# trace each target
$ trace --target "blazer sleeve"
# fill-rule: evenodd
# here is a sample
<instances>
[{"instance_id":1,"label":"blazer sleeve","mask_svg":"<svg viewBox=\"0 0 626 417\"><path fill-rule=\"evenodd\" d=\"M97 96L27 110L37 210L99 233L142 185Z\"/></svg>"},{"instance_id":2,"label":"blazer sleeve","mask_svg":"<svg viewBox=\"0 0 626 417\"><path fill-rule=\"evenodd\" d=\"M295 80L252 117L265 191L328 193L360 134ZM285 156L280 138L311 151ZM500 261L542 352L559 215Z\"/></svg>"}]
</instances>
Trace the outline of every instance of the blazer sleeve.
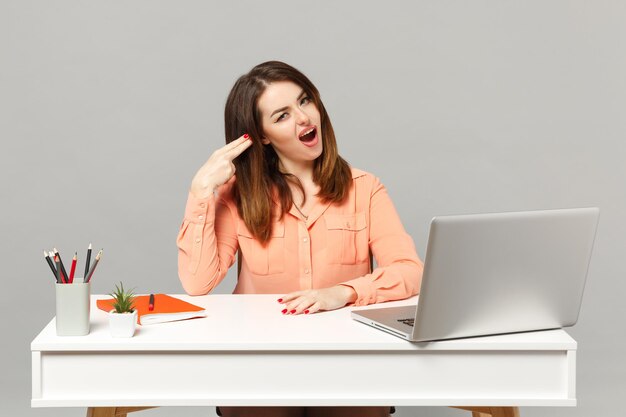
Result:
<instances>
[{"instance_id":1,"label":"blazer sleeve","mask_svg":"<svg viewBox=\"0 0 626 417\"><path fill-rule=\"evenodd\" d=\"M371 189L369 211L369 222L370 230L369 243L370 249L378 265L370 274L340 283L353 288L357 294L357 298L353 305L360 306L387 301L404 299L419 293L423 271L423 263L417 255L413 239L405 230L387 191L378 178L374 178Z\"/></svg>"},{"instance_id":2,"label":"blazer sleeve","mask_svg":"<svg viewBox=\"0 0 626 417\"><path fill-rule=\"evenodd\" d=\"M198 199L189 191L184 218L177 236L178 258L178 270L179 278L185 291L191 295L205 295L215 288L224 278L229 268L233 265L238 247L236 217L231 211L236 207L231 207L221 195L227 190L223 185L218 191L218 196L212 195L205 199Z\"/></svg>"}]
</instances>

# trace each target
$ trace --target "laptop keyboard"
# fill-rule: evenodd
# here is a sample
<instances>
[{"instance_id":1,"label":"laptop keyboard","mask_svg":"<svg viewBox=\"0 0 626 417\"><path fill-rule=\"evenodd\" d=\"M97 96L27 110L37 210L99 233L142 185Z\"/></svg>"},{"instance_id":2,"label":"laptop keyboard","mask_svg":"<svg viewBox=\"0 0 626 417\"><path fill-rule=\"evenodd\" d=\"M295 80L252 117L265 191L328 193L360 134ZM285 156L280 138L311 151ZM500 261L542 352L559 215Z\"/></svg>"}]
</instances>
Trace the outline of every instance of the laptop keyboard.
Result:
<instances>
[{"instance_id":1,"label":"laptop keyboard","mask_svg":"<svg viewBox=\"0 0 626 417\"><path fill-rule=\"evenodd\" d=\"M397 321L410 326L413 327L414 325L414 318L407 318L405 319L398 319Z\"/></svg>"}]
</instances>

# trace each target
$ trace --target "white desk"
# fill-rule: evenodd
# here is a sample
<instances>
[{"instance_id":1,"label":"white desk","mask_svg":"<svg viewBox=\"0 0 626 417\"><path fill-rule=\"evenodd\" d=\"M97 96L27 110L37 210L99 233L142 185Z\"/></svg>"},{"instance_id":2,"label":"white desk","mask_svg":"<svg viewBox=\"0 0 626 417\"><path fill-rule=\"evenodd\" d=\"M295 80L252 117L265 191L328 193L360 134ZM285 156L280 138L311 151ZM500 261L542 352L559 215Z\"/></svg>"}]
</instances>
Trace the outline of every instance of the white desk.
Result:
<instances>
[{"instance_id":1,"label":"white desk","mask_svg":"<svg viewBox=\"0 0 626 417\"><path fill-rule=\"evenodd\" d=\"M471 407L475 417L493 407L543 406L575 406L576 343L565 331L557 330L429 343L414 344L352 320L349 308L309 315L284 316L274 295L212 295L200 297L176 296L206 308L209 317L139 327L133 339L110 338L106 313L96 308L95 300L106 295L92 295L90 335L77 337L56 337L54 318L32 342L32 407L90 407L89 415L106 415L94 412L94 407L197 406L269 406L278 405L325 406L331 405L458 406ZM384 304L389 306L415 304L415 298ZM518 415L514 407L511 413L501 415Z\"/></svg>"}]
</instances>

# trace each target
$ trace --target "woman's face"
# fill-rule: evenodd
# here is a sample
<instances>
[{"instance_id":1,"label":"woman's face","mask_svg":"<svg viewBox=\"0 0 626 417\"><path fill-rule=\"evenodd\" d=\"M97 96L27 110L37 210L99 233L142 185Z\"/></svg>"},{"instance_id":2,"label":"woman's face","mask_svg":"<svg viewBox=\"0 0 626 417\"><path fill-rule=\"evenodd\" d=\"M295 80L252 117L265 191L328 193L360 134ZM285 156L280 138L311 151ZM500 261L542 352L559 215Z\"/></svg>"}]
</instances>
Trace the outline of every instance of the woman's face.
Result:
<instances>
[{"instance_id":1,"label":"woman's face","mask_svg":"<svg viewBox=\"0 0 626 417\"><path fill-rule=\"evenodd\" d=\"M269 84L258 100L258 106L261 113L262 125L264 136L261 140L263 144L273 146L283 165L290 166L311 162L321 155L323 149L321 133L320 114L315 104L300 86L290 81L280 81Z\"/></svg>"}]
</instances>

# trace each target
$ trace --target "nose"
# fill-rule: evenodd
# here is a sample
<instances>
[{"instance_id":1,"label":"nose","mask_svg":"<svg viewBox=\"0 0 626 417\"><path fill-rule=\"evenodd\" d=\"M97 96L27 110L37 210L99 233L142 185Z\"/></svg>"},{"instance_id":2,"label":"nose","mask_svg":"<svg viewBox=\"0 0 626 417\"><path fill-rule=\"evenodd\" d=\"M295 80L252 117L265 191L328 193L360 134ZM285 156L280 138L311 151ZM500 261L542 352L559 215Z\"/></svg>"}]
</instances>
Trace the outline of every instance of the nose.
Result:
<instances>
[{"instance_id":1,"label":"nose","mask_svg":"<svg viewBox=\"0 0 626 417\"><path fill-rule=\"evenodd\" d=\"M301 109L297 109L295 115L297 123L302 125L306 125L310 124L310 119L307 113Z\"/></svg>"}]
</instances>

